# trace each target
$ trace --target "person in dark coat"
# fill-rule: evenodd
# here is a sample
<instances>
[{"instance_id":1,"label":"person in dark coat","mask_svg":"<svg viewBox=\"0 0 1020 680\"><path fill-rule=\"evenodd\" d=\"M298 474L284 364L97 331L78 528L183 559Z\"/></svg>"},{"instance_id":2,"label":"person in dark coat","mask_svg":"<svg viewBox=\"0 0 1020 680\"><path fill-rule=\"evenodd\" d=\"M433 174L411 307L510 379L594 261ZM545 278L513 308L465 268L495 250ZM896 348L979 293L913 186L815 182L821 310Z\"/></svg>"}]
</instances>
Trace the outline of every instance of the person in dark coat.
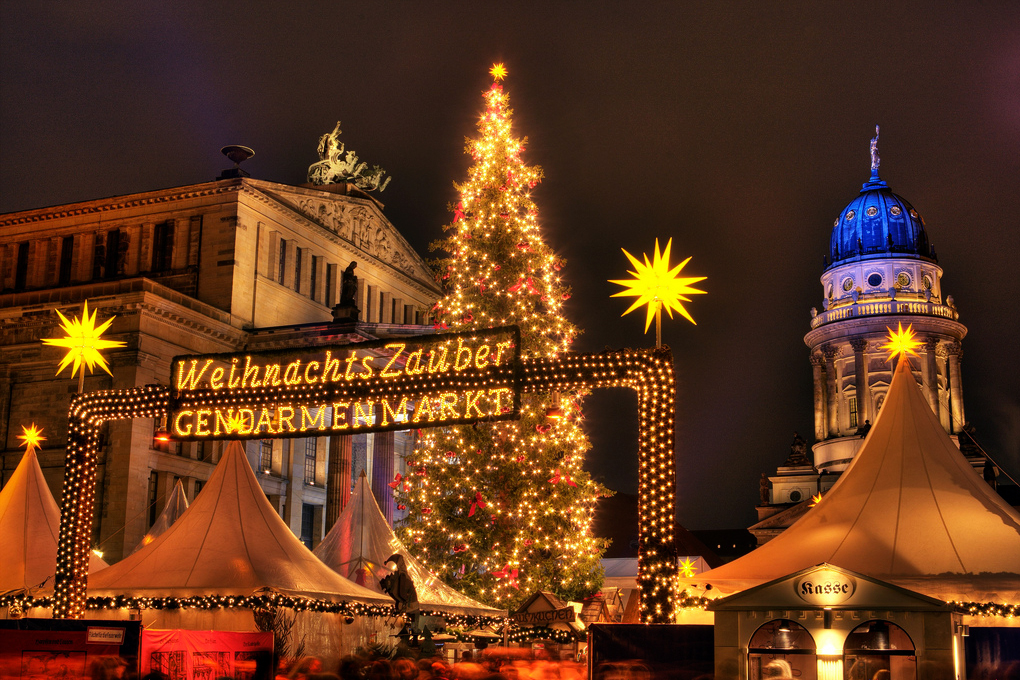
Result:
<instances>
[{"instance_id":1,"label":"person in dark coat","mask_svg":"<svg viewBox=\"0 0 1020 680\"><path fill-rule=\"evenodd\" d=\"M393 554L386 560L385 565L390 570L389 574L380 580L380 585L385 593L395 600L397 612L405 612L412 613L420 610L415 586L407 570L403 555Z\"/></svg>"}]
</instances>

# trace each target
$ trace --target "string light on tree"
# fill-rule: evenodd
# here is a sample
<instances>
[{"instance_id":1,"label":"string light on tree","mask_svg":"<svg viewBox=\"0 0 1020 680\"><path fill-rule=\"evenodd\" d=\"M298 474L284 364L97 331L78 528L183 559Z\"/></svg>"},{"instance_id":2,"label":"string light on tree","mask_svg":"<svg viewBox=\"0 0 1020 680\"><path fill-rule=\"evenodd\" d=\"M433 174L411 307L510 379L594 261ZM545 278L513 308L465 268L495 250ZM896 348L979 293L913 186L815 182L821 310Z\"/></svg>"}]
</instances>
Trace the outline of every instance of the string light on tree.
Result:
<instances>
[{"instance_id":1,"label":"string light on tree","mask_svg":"<svg viewBox=\"0 0 1020 680\"><path fill-rule=\"evenodd\" d=\"M408 461L410 487L398 490L398 503L407 507L409 518L399 532L406 545L450 585L477 599L499 607L514 607L538 589L549 590L564 598L578 600L598 590L602 581L600 558L608 542L592 534L593 515L597 499L610 494L582 469L584 454L591 447L581 426L584 384L558 393L550 387L535 386L535 392L522 396L519 421L425 430ZM514 324L521 328L521 361L553 360L567 352L578 331L562 313L571 293L560 276L565 263L544 240L532 192L543 178L541 168L523 162L527 140L514 136L509 98L501 83L509 73L503 64L494 64L490 71L494 81L483 93L484 109L478 121L478 136L467 141L466 151L473 159L466 182L454 185L460 194L445 238L432 247L449 255L435 263L445 293L432 310L436 329L471 330Z\"/></svg>"},{"instance_id":2,"label":"string light on tree","mask_svg":"<svg viewBox=\"0 0 1020 680\"><path fill-rule=\"evenodd\" d=\"M657 238L652 260L645 253L643 263L624 249L623 251L634 267L634 271L627 271L635 278L620 280L609 280L628 289L615 294L611 297L633 296L638 298L622 315L628 314L643 305L647 306L645 333L647 332L653 318L656 322L656 347L661 346L661 312L664 306L671 319L674 310L695 325L697 324L681 302L691 302L690 294L703 294L707 291L694 288L692 284L705 280L708 277L682 277L678 275L692 258L689 257L672 269L669 264L672 238L668 241L664 251L660 252Z\"/></svg>"}]
</instances>

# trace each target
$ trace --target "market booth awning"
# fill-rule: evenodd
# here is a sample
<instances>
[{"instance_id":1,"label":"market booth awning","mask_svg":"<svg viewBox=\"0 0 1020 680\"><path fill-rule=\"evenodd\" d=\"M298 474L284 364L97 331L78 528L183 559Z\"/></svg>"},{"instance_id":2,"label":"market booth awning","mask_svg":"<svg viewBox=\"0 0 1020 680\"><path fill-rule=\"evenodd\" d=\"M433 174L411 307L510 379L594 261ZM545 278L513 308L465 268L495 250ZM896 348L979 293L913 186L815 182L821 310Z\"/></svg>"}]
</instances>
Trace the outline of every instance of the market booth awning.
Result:
<instances>
[{"instance_id":1,"label":"market booth awning","mask_svg":"<svg viewBox=\"0 0 1020 680\"><path fill-rule=\"evenodd\" d=\"M163 510L132 552L136 552L147 545L151 543L171 526L182 516L189 506L182 482L179 478L175 484L173 490L167 499Z\"/></svg>"},{"instance_id":2,"label":"market booth awning","mask_svg":"<svg viewBox=\"0 0 1020 680\"><path fill-rule=\"evenodd\" d=\"M402 554L408 572L416 588L418 600L422 609L481 616L504 617L507 611L494 608L463 595L443 582L407 551L387 523L368 485L366 476L362 475L358 479L349 502L327 535L314 551L315 555L341 575L382 594L379 580L388 572L383 562L393 554Z\"/></svg>"},{"instance_id":3,"label":"market booth awning","mask_svg":"<svg viewBox=\"0 0 1020 680\"><path fill-rule=\"evenodd\" d=\"M88 596L174 597L178 598L215 595L249 595L264 588L285 595L377 605L390 605L391 599L345 579L320 561L294 535L269 502L251 468L240 443L235 441L228 444L218 465L203 490L184 514L153 542L114 565L89 577Z\"/></svg>"},{"instance_id":4,"label":"market booth awning","mask_svg":"<svg viewBox=\"0 0 1020 680\"><path fill-rule=\"evenodd\" d=\"M851 465L817 506L777 537L744 557L684 581L687 586L711 584L721 594L734 593L825 562L943 600L1015 602L1020 598L1020 515L979 477L943 429L919 390L907 360L901 357L880 414Z\"/></svg>"},{"instance_id":5,"label":"market booth awning","mask_svg":"<svg viewBox=\"0 0 1020 680\"><path fill-rule=\"evenodd\" d=\"M34 448L30 447L0 493L0 546L4 547L0 562L0 594L26 590L42 586L52 587L52 580L55 570L59 530L60 510L47 485L38 461ZM90 572L107 567L106 563L95 555L90 555Z\"/></svg>"}]
</instances>

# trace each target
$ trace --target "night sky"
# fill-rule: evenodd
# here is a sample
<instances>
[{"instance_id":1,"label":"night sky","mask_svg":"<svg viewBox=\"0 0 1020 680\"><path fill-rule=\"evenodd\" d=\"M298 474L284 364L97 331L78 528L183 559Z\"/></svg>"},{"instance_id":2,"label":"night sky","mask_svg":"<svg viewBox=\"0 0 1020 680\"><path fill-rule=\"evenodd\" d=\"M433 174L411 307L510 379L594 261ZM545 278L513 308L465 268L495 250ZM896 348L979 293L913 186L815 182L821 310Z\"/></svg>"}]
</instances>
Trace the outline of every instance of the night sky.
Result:
<instances>
[{"instance_id":1,"label":"night sky","mask_svg":"<svg viewBox=\"0 0 1020 680\"><path fill-rule=\"evenodd\" d=\"M505 61L516 133L529 138L525 161L543 166L547 177L534 194L547 241L569 262L563 273L574 289L566 313L583 331L577 350L651 346L655 332L643 336L643 313L619 318L629 303L610 297L628 268L621 247L635 254L652 251L655 237L673 238L676 257L694 256L686 271L709 278L688 308L699 325L665 319L663 335L675 354L678 377L678 520L690 529L748 526L753 521L759 472L772 471L785 460L794 431L813 438L811 371L803 336L809 329L809 309L823 301L819 280L833 220L869 177L869 140L881 123L881 176L923 215L945 273L942 290L954 297L969 333L964 343L964 398L978 441L1014 478L1020 479L1020 274L1020 2L1006 2L786 3L455 2L355 3L269 2L84 3L4 0L0 5L0 212L14 211L208 181L231 164L218 151L224 144L247 144L258 154L243 166L257 179L302 184L319 136L341 119L344 143L371 164L381 164L394 178L380 198L391 221L423 255L449 219L454 182L467 177L463 138L474 134L491 63ZM589 467L613 489L636 492L636 398L621 390L595 393L587 402L592 442Z\"/></svg>"}]
</instances>

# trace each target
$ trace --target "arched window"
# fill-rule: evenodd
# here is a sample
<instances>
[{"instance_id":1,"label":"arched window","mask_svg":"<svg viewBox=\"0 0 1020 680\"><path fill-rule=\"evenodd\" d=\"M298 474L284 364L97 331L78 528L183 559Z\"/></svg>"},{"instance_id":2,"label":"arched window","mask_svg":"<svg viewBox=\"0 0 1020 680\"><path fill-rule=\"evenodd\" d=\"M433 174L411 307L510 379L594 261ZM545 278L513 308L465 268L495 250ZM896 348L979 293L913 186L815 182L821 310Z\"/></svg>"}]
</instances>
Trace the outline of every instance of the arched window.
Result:
<instances>
[{"instance_id":1,"label":"arched window","mask_svg":"<svg viewBox=\"0 0 1020 680\"><path fill-rule=\"evenodd\" d=\"M816 652L816 644L810 633L800 624L788 619L777 619L765 623L752 635L748 647L748 680L777 680L793 678L800 680L816 680L817 675Z\"/></svg>"},{"instance_id":2,"label":"arched window","mask_svg":"<svg viewBox=\"0 0 1020 680\"><path fill-rule=\"evenodd\" d=\"M914 644L905 631L894 623L882 620L870 620L855 628L848 636L844 645L844 670L846 680L916 680L916 660Z\"/></svg>"}]
</instances>

